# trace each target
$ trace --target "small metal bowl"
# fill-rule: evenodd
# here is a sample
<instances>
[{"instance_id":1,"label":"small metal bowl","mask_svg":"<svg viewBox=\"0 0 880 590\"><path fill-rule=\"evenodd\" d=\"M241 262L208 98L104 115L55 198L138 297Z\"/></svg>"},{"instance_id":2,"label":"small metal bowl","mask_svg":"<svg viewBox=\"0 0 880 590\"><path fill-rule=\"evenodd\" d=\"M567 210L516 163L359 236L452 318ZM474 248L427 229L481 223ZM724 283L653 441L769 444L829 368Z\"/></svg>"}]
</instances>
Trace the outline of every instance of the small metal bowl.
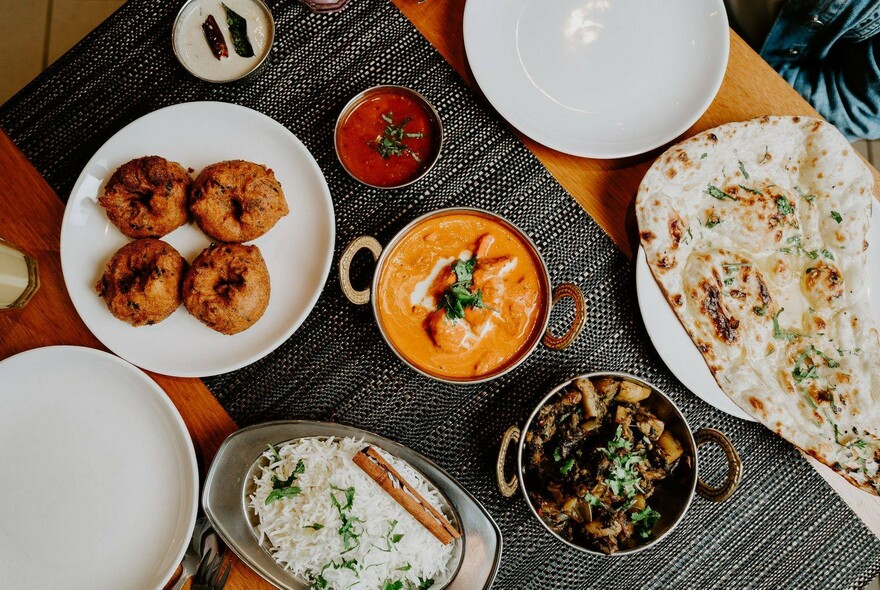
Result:
<instances>
[{"instance_id":1,"label":"small metal bowl","mask_svg":"<svg viewBox=\"0 0 880 590\"><path fill-rule=\"evenodd\" d=\"M202 2L204 0L187 0L180 9L175 19L172 30L172 48L179 63L193 76L204 81L217 84L225 84L249 79L261 69L270 54L274 44L276 25L272 11L263 0L251 0L259 9L263 10L268 19L269 26L267 31L266 48L262 56L255 60L252 66L246 72L234 77L220 80L203 77L187 63L178 46L178 34L188 10L195 4ZM230 46L230 52L235 52Z\"/></svg>"},{"instance_id":2,"label":"small metal bowl","mask_svg":"<svg viewBox=\"0 0 880 590\"><path fill-rule=\"evenodd\" d=\"M437 162L442 149L444 138L442 123L439 114L433 105L421 94L407 87L396 85L380 85L366 89L349 100L340 113L337 119L334 130L334 148L338 159L342 167L352 178L369 187L388 190L406 187L418 181L428 174ZM389 186L383 186L371 184L363 180L353 173L346 165L340 153L339 144L339 134L343 123L354 110L368 99L379 94L389 93L394 92L407 95L423 106L430 114L436 137L436 145L430 160L419 174L413 178L403 183Z\"/></svg>"},{"instance_id":3,"label":"small metal bowl","mask_svg":"<svg viewBox=\"0 0 880 590\"><path fill-rule=\"evenodd\" d=\"M561 542L584 553L609 557L628 555L640 552L659 542L673 531L683 518L691 503L695 493L710 501L723 502L732 496L739 484L742 473L742 462L731 442L722 432L709 428L702 428L693 433L682 413L670 398L655 386L630 374L615 372L596 372L575 377L557 386L539 402L521 430L515 425L510 427L503 436L496 467L497 484L503 496L512 497L520 487L532 513L545 529ZM542 518L529 495L524 477L523 456L526 438L533 421L542 407L555 400L579 379L593 379L607 377L635 383L651 390L651 395L640 403L656 415L685 448L685 452L692 462L678 465L670 478L664 481L663 489L652 497L653 506L663 515L656 525L650 539L633 547L610 554L606 554L569 541L560 535ZM728 468L725 480L719 488L712 487L699 479L698 447L710 442L718 445L725 454ZM507 480L505 473L505 463L510 442L518 443L516 462L517 474Z\"/></svg>"}]
</instances>

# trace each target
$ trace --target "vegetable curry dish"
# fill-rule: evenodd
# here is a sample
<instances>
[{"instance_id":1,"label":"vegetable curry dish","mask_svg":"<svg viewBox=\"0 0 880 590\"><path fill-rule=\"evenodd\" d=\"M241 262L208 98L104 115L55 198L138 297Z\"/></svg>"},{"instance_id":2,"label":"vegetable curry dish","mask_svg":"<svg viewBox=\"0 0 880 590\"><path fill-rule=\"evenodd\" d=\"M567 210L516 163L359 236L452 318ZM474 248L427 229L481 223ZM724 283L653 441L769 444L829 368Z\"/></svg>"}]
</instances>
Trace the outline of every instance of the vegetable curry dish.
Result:
<instances>
[{"instance_id":1,"label":"vegetable curry dish","mask_svg":"<svg viewBox=\"0 0 880 590\"><path fill-rule=\"evenodd\" d=\"M537 513L554 531L566 540L589 549L610 553L635 547L655 537L653 528L663 515L652 506L655 493L662 488L664 480L683 462L691 461L681 442L665 428L664 422L642 404L651 394L651 390L639 384L610 377L592 379L579 378L557 398L540 409L526 435L523 468L530 500Z\"/></svg>"}]
</instances>

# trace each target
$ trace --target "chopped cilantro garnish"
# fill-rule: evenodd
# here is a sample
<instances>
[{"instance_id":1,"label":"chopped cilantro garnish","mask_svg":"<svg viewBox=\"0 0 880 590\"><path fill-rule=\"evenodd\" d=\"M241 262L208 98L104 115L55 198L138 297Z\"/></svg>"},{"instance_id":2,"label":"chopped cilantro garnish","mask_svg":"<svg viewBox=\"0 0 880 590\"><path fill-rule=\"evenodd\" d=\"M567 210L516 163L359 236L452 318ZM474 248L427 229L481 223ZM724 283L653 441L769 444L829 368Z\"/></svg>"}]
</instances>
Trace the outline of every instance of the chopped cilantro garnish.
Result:
<instances>
[{"instance_id":1,"label":"chopped cilantro garnish","mask_svg":"<svg viewBox=\"0 0 880 590\"><path fill-rule=\"evenodd\" d=\"M742 161L738 159L738 165L739 169L743 175L743 177L747 180L749 180L750 176L749 175L745 169Z\"/></svg>"},{"instance_id":2,"label":"chopped cilantro garnish","mask_svg":"<svg viewBox=\"0 0 880 590\"><path fill-rule=\"evenodd\" d=\"M816 195L812 194L807 194L800 189L799 187L795 187L796 190L801 197L805 199L808 203L812 204L815 199L816 199Z\"/></svg>"},{"instance_id":3,"label":"chopped cilantro garnish","mask_svg":"<svg viewBox=\"0 0 880 590\"><path fill-rule=\"evenodd\" d=\"M420 158L417 155L410 147L403 143L404 138L420 138L424 135L420 132L413 133L405 131L405 126L413 120L409 118L404 119L396 126L393 121L393 113L381 114L381 119L387 124L382 134L366 144L378 152L383 159L387 159L394 156L410 155L416 162L420 162Z\"/></svg>"},{"instance_id":4,"label":"chopped cilantro garnish","mask_svg":"<svg viewBox=\"0 0 880 590\"><path fill-rule=\"evenodd\" d=\"M704 193L718 200L730 200L735 201L738 199L733 196L728 194L720 189L710 184Z\"/></svg>"},{"instance_id":5,"label":"chopped cilantro garnish","mask_svg":"<svg viewBox=\"0 0 880 590\"><path fill-rule=\"evenodd\" d=\"M773 316L774 338L780 340L793 340L798 338L800 335L794 332L789 332L780 330L778 320L779 315L785 310L782 308Z\"/></svg>"},{"instance_id":6,"label":"chopped cilantro garnish","mask_svg":"<svg viewBox=\"0 0 880 590\"><path fill-rule=\"evenodd\" d=\"M470 290L473 285L473 272L477 262L476 256L468 260L458 260L452 265L457 281L449 286L440 299L437 309L445 309L448 319L455 320L464 318L466 308L485 308L490 309L482 300L482 290L478 290L474 293Z\"/></svg>"},{"instance_id":7,"label":"chopped cilantro garnish","mask_svg":"<svg viewBox=\"0 0 880 590\"><path fill-rule=\"evenodd\" d=\"M779 196L776 201L777 208L780 214L785 216L793 213L793 208L791 204L785 196Z\"/></svg>"},{"instance_id":8,"label":"chopped cilantro garnish","mask_svg":"<svg viewBox=\"0 0 880 590\"><path fill-rule=\"evenodd\" d=\"M277 500L288 497L293 497L299 495L302 490L297 486L293 485L297 477L305 472L305 466L302 460L299 460L292 474L285 480L281 480L276 475L272 475L273 489L266 498L265 503L267 505ZM277 452L270 444L270 449L278 456Z\"/></svg>"},{"instance_id":9,"label":"chopped cilantro garnish","mask_svg":"<svg viewBox=\"0 0 880 590\"><path fill-rule=\"evenodd\" d=\"M756 315L760 316L764 316L766 313L766 307L762 306L754 306L753 311Z\"/></svg>"},{"instance_id":10,"label":"chopped cilantro garnish","mask_svg":"<svg viewBox=\"0 0 880 590\"><path fill-rule=\"evenodd\" d=\"M588 492L583 496L584 501L585 501L592 506L600 506L601 502L599 498L592 494Z\"/></svg>"},{"instance_id":11,"label":"chopped cilantro garnish","mask_svg":"<svg viewBox=\"0 0 880 590\"><path fill-rule=\"evenodd\" d=\"M649 538L653 529L654 525L658 522L661 517L660 513L648 506L643 510L632 514L631 519L637 531L642 538Z\"/></svg>"},{"instance_id":12,"label":"chopped cilantro garnish","mask_svg":"<svg viewBox=\"0 0 880 590\"><path fill-rule=\"evenodd\" d=\"M330 496L332 505L336 508L342 521L342 525L337 531L343 540L344 549L343 553L350 551L356 548L361 544L359 539L361 532L355 528L356 523L360 522L360 519L350 514L350 510L352 506L355 494L355 488L351 487L343 489L331 484ZM336 496L336 492L343 492L346 500L345 505L341 504Z\"/></svg>"},{"instance_id":13,"label":"chopped cilantro garnish","mask_svg":"<svg viewBox=\"0 0 880 590\"><path fill-rule=\"evenodd\" d=\"M282 498L289 497L293 497L298 495L302 492L301 488L294 486L290 486L286 487L273 489L267 497L265 501L267 505Z\"/></svg>"},{"instance_id":14,"label":"chopped cilantro garnish","mask_svg":"<svg viewBox=\"0 0 880 590\"><path fill-rule=\"evenodd\" d=\"M818 377L818 365L815 364L812 357L814 355L824 360L827 367L832 368L840 367L839 363L811 344L800 354L796 360L792 371L792 375L798 382L809 379L814 379ZM805 364L807 360L811 361L809 365Z\"/></svg>"},{"instance_id":15,"label":"chopped cilantro garnish","mask_svg":"<svg viewBox=\"0 0 880 590\"><path fill-rule=\"evenodd\" d=\"M839 225L842 221L842 217L840 213L832 210L831 212L831 216Z\"/></svg>"},{"instance_id":16,"label":"chopped cilantro garnish","mask_svg":"<svg viewBox=\"0 0 880 590\"><path fill-rule=\"evenodd\" d=\"M570 458L561 464L559 470L561 474L565 475L569 473L574 465L574 458Z\"/></svg>"}]
</instances>

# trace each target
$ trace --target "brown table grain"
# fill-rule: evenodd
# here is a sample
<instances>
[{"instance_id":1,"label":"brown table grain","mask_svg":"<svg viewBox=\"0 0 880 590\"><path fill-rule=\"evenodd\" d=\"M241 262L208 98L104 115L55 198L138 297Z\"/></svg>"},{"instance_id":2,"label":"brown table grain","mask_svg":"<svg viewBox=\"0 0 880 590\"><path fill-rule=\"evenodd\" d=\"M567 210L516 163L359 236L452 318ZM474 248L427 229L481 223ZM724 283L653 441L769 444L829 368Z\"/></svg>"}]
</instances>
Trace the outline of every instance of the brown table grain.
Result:
<instances>
[{"instance_id":1,"label":"brown table grain","mask_svg":"<svg viewBox=\"0 0 880 590\"><path fill-rule=\"evenodd\" d=\"M42 287L24 309L0 313L0 359L41 346L68 344L104 349L76 314L65 288L60 266L59 243L63 203L6 135L0 132L0 236L23 247L38 260ZM637 242L632 204L641 179L662 148L643 155L618 160L591 160L562 154L522 136L522 140L627 255L631 255ZM736 35L732 33L729 64L721 89L706 113L681 137L686 137L719 124L768 114L785 115L816 115L815 111ZM149 373L176 405L192 436L203 474L224 438L236 429L236 425L200 380L170 377ZM421 4L413 0L393 0L452 66L476 89L467 64L462 37L463 0L429 0ZM880 499L851 487L829 469L814 463L819 471L876 534L880 537ZM236 560L226 589L230 590L258 589L273 587ZM873 171L879 188L880 176Z\"/></svg>"}]
</instances>

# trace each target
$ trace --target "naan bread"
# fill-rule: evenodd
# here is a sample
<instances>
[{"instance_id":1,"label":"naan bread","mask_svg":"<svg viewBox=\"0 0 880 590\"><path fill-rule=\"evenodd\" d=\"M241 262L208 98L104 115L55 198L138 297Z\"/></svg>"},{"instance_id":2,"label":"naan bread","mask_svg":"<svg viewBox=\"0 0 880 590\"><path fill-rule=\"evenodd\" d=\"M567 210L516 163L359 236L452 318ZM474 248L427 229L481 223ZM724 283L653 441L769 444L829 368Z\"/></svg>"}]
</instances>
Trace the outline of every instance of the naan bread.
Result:
<instances>
[{"instance_id":1,"label":"naan bread","mask_svg":"<svg viewBox=\"0 0 880 590\"><path fill-rule=\"evenodd\" d=\"M745 122L728 124L700 134L669 149L654 163L640 186L636 206L641 241L654 276L724 392L757 420L866 490L880 496L880 339L871 319L866 280L866 238L871 216L873 181L871 173L837 129L820 120L804 117L766 117Z\"/></svg>"}]
</instances>

